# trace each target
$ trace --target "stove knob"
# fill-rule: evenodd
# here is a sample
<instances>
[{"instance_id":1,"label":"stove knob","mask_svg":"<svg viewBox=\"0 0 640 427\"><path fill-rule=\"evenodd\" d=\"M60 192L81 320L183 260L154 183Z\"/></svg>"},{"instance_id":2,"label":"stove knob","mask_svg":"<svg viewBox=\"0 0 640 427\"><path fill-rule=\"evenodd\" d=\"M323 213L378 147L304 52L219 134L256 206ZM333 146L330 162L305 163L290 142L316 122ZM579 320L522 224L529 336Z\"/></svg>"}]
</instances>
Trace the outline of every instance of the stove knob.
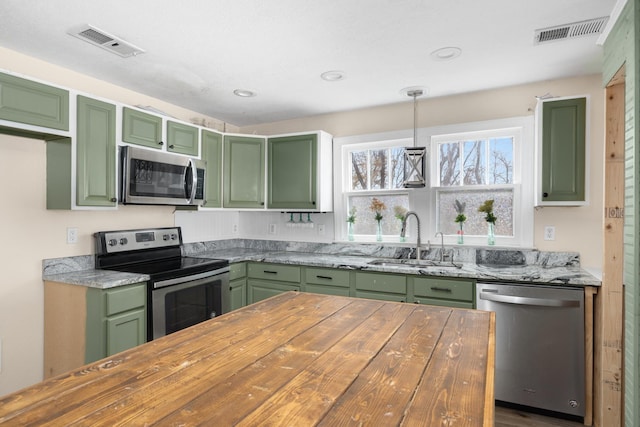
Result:
<instances>
[{"instance_id":1,"label":"stove knob","mask_svg":"<svg viewBox=\"0 0 640 427\"><path fill-rule=\"evenodd\" d=\"M111 239L108 241L108 245L111 246L116 246L118 242L117 241L116 239Z\"/></svg>"},{"instance_id":2,"label":"stove knob","mask_svg":"<svg viewBox=\"0 0 640 427\"><path fill-rule=\"evenodd\" d=\"M170 236L168 234L164 234L163 236L163 240L166 241L170 239Z\"/></svg>"},{"instance_id":3,"label":"stove knob","mask_svg":"<svg viewBox=\"0 0 640 427\"><path fill-rule=\"evenodd\" d=\"M175 234L171 234L171 240L176 240L177 238L177 234L173 233Z\"/></svg>"},{"instance_id":4,"label":"stove knob","mask_svg":"<svg viewBox=\"0 0 640 427\"><path fill-rule=\"evenodd\" d=\"M120 240L120 244L122 245L126 245L128 243L128 239L126 238L121 238Z\"/></svg>"}]
</instances>

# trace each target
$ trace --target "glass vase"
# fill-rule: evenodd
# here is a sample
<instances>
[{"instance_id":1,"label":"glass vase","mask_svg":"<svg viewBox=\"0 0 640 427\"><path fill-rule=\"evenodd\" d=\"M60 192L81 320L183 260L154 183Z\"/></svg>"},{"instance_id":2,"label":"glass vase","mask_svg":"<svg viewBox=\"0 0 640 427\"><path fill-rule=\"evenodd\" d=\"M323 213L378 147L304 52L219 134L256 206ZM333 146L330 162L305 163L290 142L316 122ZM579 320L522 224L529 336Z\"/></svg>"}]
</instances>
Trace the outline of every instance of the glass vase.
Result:
<instances>
[{"instance_id":1,"label":"glass vase","mask_svg":"<svg viewBox=\"0 0 640 427\"><path fill-rule=\"evenodd\" d=\"M354 232L353 230L354 226L353 222L348 222L348 240L350 241L354 241Z\"/></svg>"},{"instance_id":2,"label":"glass vase","mask_svg":"<svg viewBox=\"0 0 640 427\"><path fill-rule=\"evenodd\" d=\"M463 224L461 221L459 224L459 229L457 233L457 243L459 244L463 244L464 242L464 237Z\"/></svg>"},{"instance_id":3,"label":"glass vase","mask_svg":"<svg viewBox=\"0 0 640 427\"><path fill-rule=\"evenodd\" d=\"M382 230L381 221L379 220L377 221L376 236L376 241L381 242L382 240Z\"/></svg>"},{"instance_id":4,"label":"glass vase","mask_svg":"<svg viewBox=\"0 0 640 427\"><path fill-rule=\"evenodd\" d=\"M495 245L495 239L494 224L492 223L488 223L488 227L487 240L488 245Z\"/></svg>"}]
</instances>

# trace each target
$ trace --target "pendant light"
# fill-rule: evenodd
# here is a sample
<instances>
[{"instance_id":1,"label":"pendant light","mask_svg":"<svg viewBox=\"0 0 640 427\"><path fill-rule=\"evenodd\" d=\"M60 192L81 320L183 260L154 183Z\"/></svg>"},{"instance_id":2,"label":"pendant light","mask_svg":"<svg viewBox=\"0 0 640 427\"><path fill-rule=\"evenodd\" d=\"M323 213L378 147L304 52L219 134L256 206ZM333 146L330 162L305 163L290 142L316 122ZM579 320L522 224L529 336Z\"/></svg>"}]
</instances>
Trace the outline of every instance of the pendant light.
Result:
<instances>
[{"instance_id":1,"label":"pendant light","mask_svg":"<svg viewBox=\"0 0 640 427\"><path fill-rule=\"evenodd\" d=\"M415 87L403 89L401 92L409 96L413 97L414 116L413 137L413 147L405 147L404 152L404 172L403 187L408 188L422 188L426 186L425 173L425 167L426 147L417 147L417 97L421 96L425 93L422 88Z\"/></svg>"}]
</instances>

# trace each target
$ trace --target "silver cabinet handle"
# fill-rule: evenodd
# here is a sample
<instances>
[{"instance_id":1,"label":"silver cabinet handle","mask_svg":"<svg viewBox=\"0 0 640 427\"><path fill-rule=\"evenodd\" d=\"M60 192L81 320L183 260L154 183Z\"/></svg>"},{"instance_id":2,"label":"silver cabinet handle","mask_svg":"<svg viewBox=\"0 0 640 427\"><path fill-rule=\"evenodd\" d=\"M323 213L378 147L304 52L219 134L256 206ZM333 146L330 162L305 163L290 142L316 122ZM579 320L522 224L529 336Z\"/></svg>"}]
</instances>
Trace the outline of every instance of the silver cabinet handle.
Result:
<instances>
[{"instance_id":1,"label":"silver cabinet handle","mask_svg":"<svg viewBox=\"0 0 640 427\"><path fill-rule=\"evenodd\" d=\"M557 307L580 307L580 301L576 300L568 300L546 299L525 297L502 295L491 293L481 292L478 297L484 300L498 302L513 304L538 306Z\"/></svg>"},{"instance_id":2,"label":"silver cabinet handle","mask_svg":"<svg viewBox=\"0 0 640 427\"><path fill-rule=\"evenodd\" d=\"M189 196L189 202L191 205L194 201L196 195L197 179L197 168L194 160L193 159L189 159L189 168L191 169L192 173L192 184L191 193Z\"/></svg>"}]
</instances>

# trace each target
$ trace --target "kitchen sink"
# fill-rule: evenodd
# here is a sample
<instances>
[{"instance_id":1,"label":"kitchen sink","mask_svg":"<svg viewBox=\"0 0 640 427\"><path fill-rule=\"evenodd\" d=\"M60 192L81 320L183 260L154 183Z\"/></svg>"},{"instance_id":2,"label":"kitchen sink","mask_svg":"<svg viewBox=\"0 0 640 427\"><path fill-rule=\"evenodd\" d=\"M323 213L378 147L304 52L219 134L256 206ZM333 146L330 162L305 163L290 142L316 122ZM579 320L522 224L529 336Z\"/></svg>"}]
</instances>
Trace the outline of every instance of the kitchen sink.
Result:
<instances>
[{"instance_id":1,"label":"kitchen sink","mask_svg":"<svg viewBox=\"0 0 640 427\"><path fill-rule=\"evenodd\" d=\"M376 259L367 263L371 265L396 267L401 266L411 267L420 269L421 268L455 268L459 269L463 266L461 264L457 264L451 261L420 260L410 259Z\"/></svg>"}]
</instances>

